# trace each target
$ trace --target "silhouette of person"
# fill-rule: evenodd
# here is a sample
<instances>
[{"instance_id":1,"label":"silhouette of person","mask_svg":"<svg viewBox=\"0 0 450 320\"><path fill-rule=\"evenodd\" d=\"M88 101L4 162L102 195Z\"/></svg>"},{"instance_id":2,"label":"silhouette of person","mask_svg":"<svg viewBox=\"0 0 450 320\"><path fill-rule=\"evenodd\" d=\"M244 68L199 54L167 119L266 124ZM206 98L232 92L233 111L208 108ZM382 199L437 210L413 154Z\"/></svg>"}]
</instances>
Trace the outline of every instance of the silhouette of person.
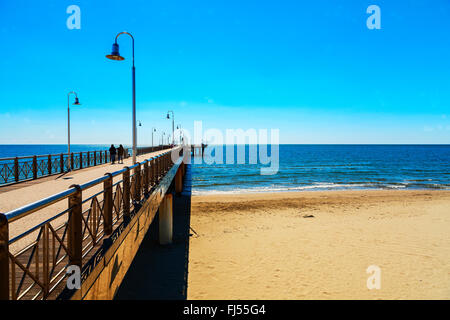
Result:
<instances>
[{"instance_id":1,"label":"silhouette of person","mask_svg":"<svg viewBox=\"0 0 450 320\"><path fill-rule=\"evenodd\" d=\"M110 156L112 164L115 164L116 150L116 149L112 143L111 146L109 150L110 154Z\"/></svg>"},{"instance_id":2,"label":"silhouette of person","mask_svg":"<svg viewBox=\"0 0 450 320\"><path fill-rule=\"evenodd\" d=\"M121 143L120 146L118 148L118 163L123 163L124 152L124 148Z\"/></svg>"}]
</instances>

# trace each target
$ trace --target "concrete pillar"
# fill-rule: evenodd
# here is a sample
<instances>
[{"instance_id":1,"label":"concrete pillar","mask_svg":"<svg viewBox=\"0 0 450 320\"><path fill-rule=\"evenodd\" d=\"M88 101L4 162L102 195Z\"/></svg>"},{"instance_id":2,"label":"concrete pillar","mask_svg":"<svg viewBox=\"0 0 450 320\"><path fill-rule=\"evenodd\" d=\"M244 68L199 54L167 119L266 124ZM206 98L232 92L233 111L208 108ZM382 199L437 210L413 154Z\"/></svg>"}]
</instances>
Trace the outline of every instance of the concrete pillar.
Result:
<instances>
[{"instance_id":1,"label":"concrete pillar","mask_svg":"<svg viewBox=\"0 0 450 320\"><path fill-rule=\"evenodd\" d=\"M171 193L165 194L165 196L159 207L159 241L161 245L172 244L173 226L173 197Z\"/></svg>"},{"instance_id":2,"label":"concrete pillar","mask_svg":"<svg viewBox=\"0 0 450 320\"><path fill-rule=\"evenodd\" d=\"M182 166L180 166L175 176L175 190L178 195L182 192L183 185L183 181Z\"/></svg>"}]
</instances>

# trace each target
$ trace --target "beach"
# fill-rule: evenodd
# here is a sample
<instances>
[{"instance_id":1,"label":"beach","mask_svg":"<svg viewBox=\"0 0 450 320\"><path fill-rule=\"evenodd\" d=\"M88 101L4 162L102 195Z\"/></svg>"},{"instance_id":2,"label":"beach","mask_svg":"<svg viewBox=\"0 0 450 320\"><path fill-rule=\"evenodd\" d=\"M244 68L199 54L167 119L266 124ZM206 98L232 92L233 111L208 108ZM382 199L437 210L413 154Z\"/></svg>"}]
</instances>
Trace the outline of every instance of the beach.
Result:
<instances>
[{"instance_id":1,"label":"beach","mask_svg":"<svg viewBox=\"0 0 450 320\"><path fill-rule=\"evenodd\" d=\"M192 235L189 246L188 299L450 299L450 191L426 190L358 190L354 191L324 191L201 195L192 197L191 218ZM376 266L380 269L379 280L380 288L368 289L367 279L375 274L366 273L369 266Z\"/></svg>"}]
</instances>

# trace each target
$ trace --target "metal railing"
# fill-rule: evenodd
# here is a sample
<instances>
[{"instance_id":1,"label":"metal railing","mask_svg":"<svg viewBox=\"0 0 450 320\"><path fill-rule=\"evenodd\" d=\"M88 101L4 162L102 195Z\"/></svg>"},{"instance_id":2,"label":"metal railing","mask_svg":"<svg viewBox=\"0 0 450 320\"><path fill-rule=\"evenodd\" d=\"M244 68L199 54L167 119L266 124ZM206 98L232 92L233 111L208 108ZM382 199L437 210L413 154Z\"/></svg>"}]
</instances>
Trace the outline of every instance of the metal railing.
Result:
<instances>
[{"instance_id":1,"label":"metal railing","mask_svg":"<svg viewBox=\"0 0 450 320\"><path fill-rule=\"evenodd\" d=\"M102 150L100 151L93 151L73 153L68 154L66 153L43 155L26 156L3 158L0 159L0 185L2 185L40 178L56 174L60 174L69 171L69 162L71 167L70 170L77 170L107 163L110 161L110 155L108 150ZM141 147L137 148L137 156L168 148L171 146L157 146L155 147ZM124 159L130 157L133 149L125 149Z\"/></svg>"},{"instance_id":2,"label":"metal railing","mask_svg":"<svg viewBox=\"0 0 450 320\"><path fill-rule=\"evenodd\" d=\"M130 220L146 199L173 165L171 153L175 150L181 158L182 148L176 148L131 166L104 176L81 185L73 185L67 190L4 214L0 214L0 299L20 300L25 299L56 299L65 287L66 269L69 265L83 266L102 246L103 240L109 236L121 225ZM16 221L26 223L23 218L31 215L42 220L20 234L10 238L10 225Z\"/></svg>"}]
</instances>

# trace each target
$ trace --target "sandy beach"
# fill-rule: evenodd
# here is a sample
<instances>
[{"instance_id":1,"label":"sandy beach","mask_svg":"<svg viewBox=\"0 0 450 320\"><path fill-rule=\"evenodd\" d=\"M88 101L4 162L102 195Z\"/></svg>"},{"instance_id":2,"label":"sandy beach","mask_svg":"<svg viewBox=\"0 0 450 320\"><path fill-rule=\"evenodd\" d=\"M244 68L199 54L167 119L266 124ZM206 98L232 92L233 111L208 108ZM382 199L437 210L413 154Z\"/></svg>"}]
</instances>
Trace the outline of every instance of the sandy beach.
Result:
<instances>
[{"instance_id":1,"label":"sandy beach","mask_svg":"<svg viewBox=\"0 0 450 320\"><path fill-rule=\"evenodd\" d=\"M190 241L189 256L188 299L450 299L450 191L330 191L199 196L192 197L191 227L194 231ZM380 289L368 289L367 280L371 275L366 272L368 267L373 265L380 268Z\"/></svg>"}]
</instances>

